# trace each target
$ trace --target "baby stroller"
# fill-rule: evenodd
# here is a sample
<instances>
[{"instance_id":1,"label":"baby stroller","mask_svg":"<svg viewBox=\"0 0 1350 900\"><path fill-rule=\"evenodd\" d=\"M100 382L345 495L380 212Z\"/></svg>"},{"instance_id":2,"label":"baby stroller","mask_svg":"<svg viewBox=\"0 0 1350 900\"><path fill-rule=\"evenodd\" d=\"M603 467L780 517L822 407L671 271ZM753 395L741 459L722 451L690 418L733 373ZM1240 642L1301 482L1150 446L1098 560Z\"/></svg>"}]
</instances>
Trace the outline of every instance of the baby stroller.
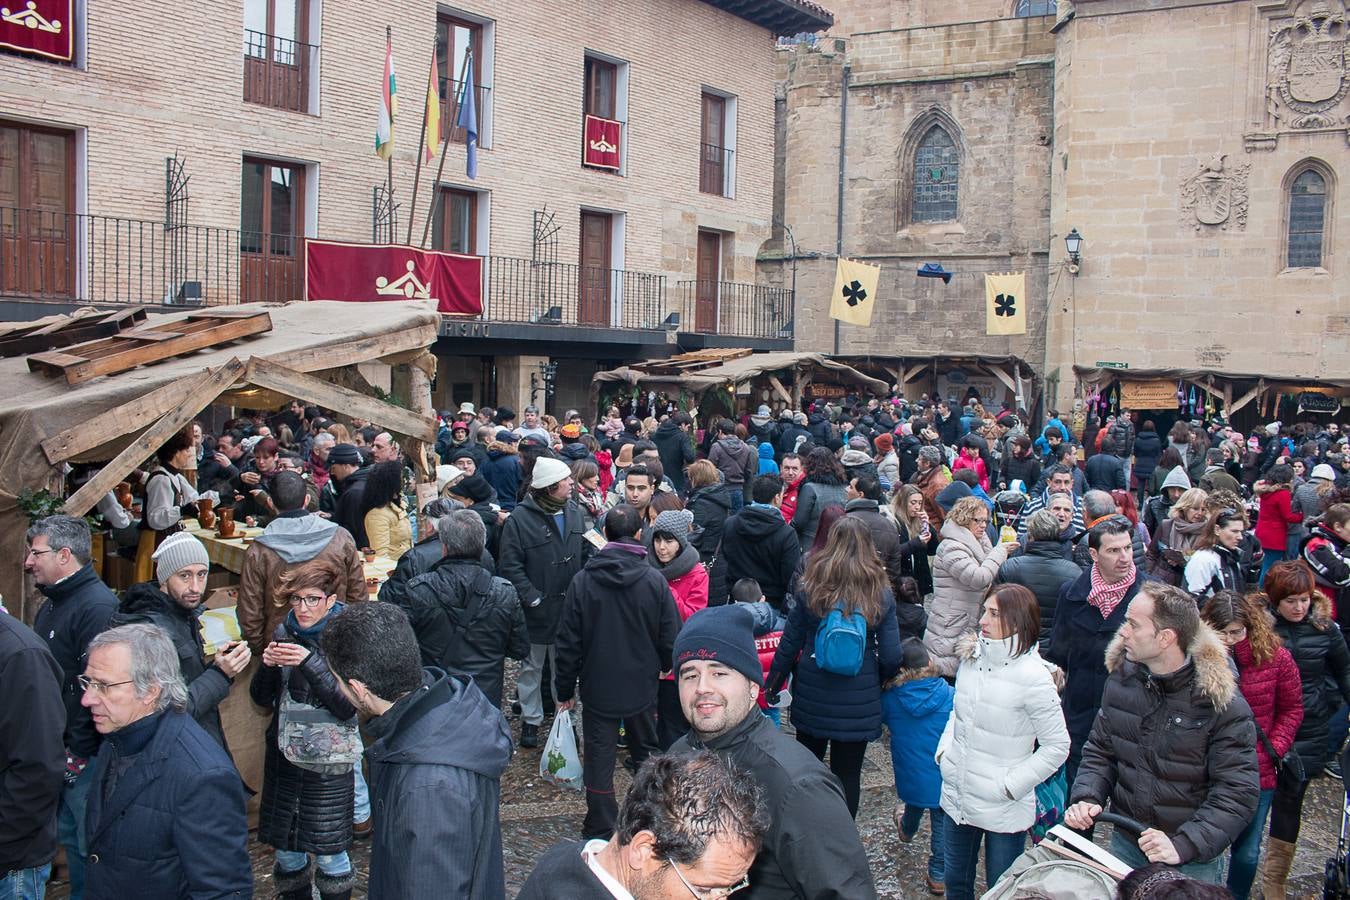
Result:
<instances>
[{"instance_id":1,"label":"baby stroller","mask_svg":"<svg viewBox=\"0 0 1350 900\"><path fill-rule=\"evenodd\" d=\"M994 500L995 524L998 528L1009 527L1016 531L1020 523L1022 511L1027 501L1027 495L1015 490L1004 490L995 495Z\"/></svg>"},{"instance_id":2,"label":"baby stroller","mask_svg":"<svg viewBox=\"0 0 1350 900\"><path fill-rule=\"evenodd\" d=\"M1060 823L1052 827L1041 842L1019 856L994 886L983 895L983 900L1013 900L1017 898L1034 897L1040 900L1110 900L1115 897L1119 881L1129 874L1131 869L1109 852ZM1094 821L1115 826L1137 836L1148 827L1137 821L1111 812L1102 812Z\"/></svg>"},{"instance_id":3,"label":"baby stroller","mask_svg":"<svg viewBox=\"0 0 1350 900\"><path fill-rule=\"evenodd\" d=\"M1324 900L1343 900L1350 897L1350 860L1347 860L1347 827L1350 823L1350 798L1345 795L1343 780L1342 801L1342 815L1336 855L1326 861L1324 873ZM1342 773L1346 772L1346 765L1350 763L1350 745L1342 751L1341 757Z\"/></svg>"}]
</instances>

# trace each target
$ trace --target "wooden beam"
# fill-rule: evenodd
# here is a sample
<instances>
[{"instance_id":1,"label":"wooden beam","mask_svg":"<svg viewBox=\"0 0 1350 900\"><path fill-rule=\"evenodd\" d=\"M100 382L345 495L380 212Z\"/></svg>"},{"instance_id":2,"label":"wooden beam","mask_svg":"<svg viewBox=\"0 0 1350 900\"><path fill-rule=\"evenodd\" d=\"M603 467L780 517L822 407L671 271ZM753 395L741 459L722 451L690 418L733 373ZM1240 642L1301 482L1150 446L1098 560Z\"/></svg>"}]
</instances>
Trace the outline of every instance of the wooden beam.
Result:
<instances>
[{"instance_id":1,"label":"wooden beam","mask_svg":"<svg viewBox=\"0 0 1350 900\"><path fill-rule=\"evenodd\" d=\"M313 376L299 372L267 359L253 357L243 378L246 383L374 422L396 432L434 444L437 430L434 418L418 415L405 409L330 383Z\"/></svg>"},{"instance_id":2,"label":"wooden beam","mask_svg":"<svg viewBox=\"0 0 1350 900\"><path fill-rule=\"evenodd\" d=\"M777 393L784 401L790 405L794 402L791 394L782 383L775 375L769 375L768 379L771 385Z\"/></svg>"},{"instance_id":3,"label":"wooden beam","mask_svg":"<svg viewBox=\"0 0 1350 900\"><path fill-rule=\"evenodd\" d=\"M1261 379L1258 384L1227 407L1226 412L1226 417L1230 419L1238 411L1265 392L1266 388L1265 381Z\"/></svg>"},{"instance_id":4,"label":"wooden beam","mask_svg":"<svg viewBox=\"0 0 1350 900\"><path fill-rule=\"evenodd\" d=\"M66 501L62 511L71 516L84 516L110 490L198 414L244 373L245 367L236 357L217 369L210 369L191 381L192 389L189 399L165 414Z\"/></svg>"},{"instance_id":5,"label":"wooden beam","mask_svg":"<svg viewBox=\"0 0 1350 900\"><path fill-rule=\"evenodd\" d=\"M270 358L297 372L309 372L378 360L384 357L416 349L424 350L437 341L437 331L434 323L383 334L367 337L336 345L330 345L292 351L279 352Z\"/></svg>"},{"instance_id":6,"label":"wooden beam","mask_svg":"<svg viewBox=\"0 0 1350 900\"><path fill-rule=\"evenodd\" d=\"M990 364L982 364L982 367L991 373L1016 395L1017 391L1017 386L1013 379L1004 371L1000 367Z\"/></svg>"},{"instance_id":7,"label":"wooden beam","mask_svg":"<svg viewBox=\"0 0 1350 900\"><path fill-rule=\"evenodd\" d=\"M1222 398L1222 393L1211 385L1197 380L1186 378L1184 381L1200 389L1206 393L1216 398Z\"/></svg>"},{"instance_id":8,"label":"wooden beam","mask_svg":"<svg viewBox=\"0 0 1350 900\"><path fill-rule=\"evenodd\" d=\"M927 365L926 363L920 363L905 370L903 376L903 382L908 383L912 381L923 372Z\"/></svg>"}]
</instances>

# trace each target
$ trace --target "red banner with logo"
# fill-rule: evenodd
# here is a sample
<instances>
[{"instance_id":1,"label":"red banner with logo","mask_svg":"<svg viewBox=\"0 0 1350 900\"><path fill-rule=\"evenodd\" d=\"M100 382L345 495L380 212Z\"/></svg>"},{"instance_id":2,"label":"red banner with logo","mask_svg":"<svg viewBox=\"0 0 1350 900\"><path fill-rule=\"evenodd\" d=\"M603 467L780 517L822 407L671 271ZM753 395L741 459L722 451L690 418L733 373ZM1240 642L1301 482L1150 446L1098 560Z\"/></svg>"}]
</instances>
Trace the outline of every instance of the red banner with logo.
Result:
<instances>
[{"instance_id":1,"label":"red banner with logo","mask_svg":"<svg viewBox=\"0 0 1350 900\"><path fill-rule=\"evenodd\" d=\"M584 128L585 134L584 164L588 166L616 170L620 169L622 125L617 121L586 115Z\"/></svg>"},{"instance_id":2,"label":"red banner with logo","mask_svg":"<svg viewBox=\"0 0 1350 900\"><path fill-rule=\"evenodd\" d=\"M0 47L61 61L70 61L73 57L73 10L74 0L8 0L0 5Z\"/></svg>"},{"instance_id":3,"label":"red banner with logo","mask_svg":"<svg viewBox=\"0 0 1350 900\"><path fill-rule=\"evenodd\" d=\"M482 257L416 249L408 246L356 244L316 240L306 240L306 299L373 303L390 300L435 300L439 313L476 316L482 313Z\"/></svg>"}]
</instances>

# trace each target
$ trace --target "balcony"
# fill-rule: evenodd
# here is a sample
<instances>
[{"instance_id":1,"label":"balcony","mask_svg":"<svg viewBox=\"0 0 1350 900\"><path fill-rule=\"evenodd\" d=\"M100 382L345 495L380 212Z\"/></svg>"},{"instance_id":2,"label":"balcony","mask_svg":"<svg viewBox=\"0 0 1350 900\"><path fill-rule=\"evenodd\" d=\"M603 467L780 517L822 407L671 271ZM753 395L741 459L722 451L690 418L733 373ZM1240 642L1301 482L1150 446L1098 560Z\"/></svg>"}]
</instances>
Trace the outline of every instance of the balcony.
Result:
<instances>
[{"instance_id":1,"label":"balcony","mask_svg":"<svg viewBox=\"0 0 1350 900\"><path fill-rule=\"evenodd\" d=\"M305 113L310 112L310 79L318 64L318 47L292 39L245 29L244 35L244 72L243 101L283 110Z\"/></svg>"},{"instance_id":2,"label":"balcony","mask_svg":"<svg viewBox=\"0 0 1350 900\"><path fill-rule=\"evenodd\" d=\"M790 347L793 339L793 295L791 290L762 285L721 281L689 280L677 282L680 298L681 328L681 346L704 346L762 345L766 347Z\"/></svg>"},{"instance_id":3,"label":"balcony","mask_svg":"<svg viewBox=\"0 0 1350 900\"><path fill-rule=\"evenodd\" d=\"M259 301L280 302L303 299L302 239L292 235L243 232L238 229L190 225L169 227L160 221L0 207L0 297L77 303L220 305Z\"/></svg>"},{"instance_id":4,"label":"balcony","mask_svg":"<svg viewBox=\"0 0 1350 900\"><path fill-rule=\"evenodd\" d=\"M665 302L665 276L628 270L595 268L563 263L547 263L521 258L490 256L484 258L485 281L483 320L496 322L635 330L661 330L667 313Z\"/></svg>"},{"instance_id":5,"label":"balcony","mask_svg":"<svg viewBox=\"0 0 1350 900\"><path fill-rule=\"evenodd\" d=\"M464 82L440 77L438 87L441 101L441 128L443 138L448 141L462 144L466 142L466 133L464 129L457 126ZM491 96L491 88L483 85L475 85L474 92L478 146L483 149L491 149L491 136L485 133L483 125L485 113Z\"/></svg>"},{"instance_id":6,"label":"balcony","mask_svg":"<svg viewBox=\"0 0 1350 900\"><path fill-rule=\"evenodd\" d=\"M727 197L731 196L731 184L733 169L733 150L713 144L700 143L700 161L699 190L703 193Z\"/></svg>"}]
</instances>

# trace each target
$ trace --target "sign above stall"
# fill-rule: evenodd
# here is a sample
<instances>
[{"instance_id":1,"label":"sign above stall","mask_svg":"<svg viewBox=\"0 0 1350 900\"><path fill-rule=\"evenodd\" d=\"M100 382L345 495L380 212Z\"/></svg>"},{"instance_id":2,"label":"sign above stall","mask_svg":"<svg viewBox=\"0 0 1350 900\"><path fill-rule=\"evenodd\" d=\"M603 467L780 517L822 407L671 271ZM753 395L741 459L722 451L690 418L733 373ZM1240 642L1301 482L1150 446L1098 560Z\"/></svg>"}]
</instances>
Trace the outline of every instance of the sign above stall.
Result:
<instances>
[{"instance_id":1,"label":"sign above stall","mask_svg":"<svg viewBox=\"0 0 1350 900\"><path fill-rule=\"evenodd\" d=\"M1177 407L1177 382L1162 378L1161 380L1134 381L1122 381L1120 385L1120 405L1130 409L1151 410L1169 409Z\"/></svg>"},{"instance_id":2,"label":"sign above stall","mask_svg":"<svg viewBox=\"0 0 1350 900\"><path fill-rule=\"evenodd\" d=\"M816 399L841 398L845 396L847 392L844 386L812 383L806 386L805 392L808 397Z\"/></svg>"}]
</instances>

